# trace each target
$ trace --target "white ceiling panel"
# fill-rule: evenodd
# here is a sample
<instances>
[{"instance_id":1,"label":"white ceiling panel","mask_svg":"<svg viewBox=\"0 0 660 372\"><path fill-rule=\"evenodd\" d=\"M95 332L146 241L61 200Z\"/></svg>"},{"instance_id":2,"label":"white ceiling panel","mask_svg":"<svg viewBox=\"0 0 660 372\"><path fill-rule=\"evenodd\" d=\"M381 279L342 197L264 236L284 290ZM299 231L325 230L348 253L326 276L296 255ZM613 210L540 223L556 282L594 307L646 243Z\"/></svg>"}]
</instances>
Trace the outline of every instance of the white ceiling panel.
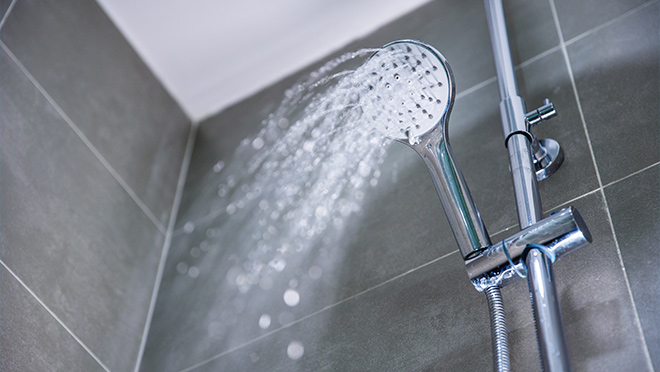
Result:
<instances>
[{"instance_id":1,"label":"white ceiling panel","mask_svg":"<svg viewBox=\"0 0 660 372\"><path fill-rule=\"evenodd\" d=\"M234 0L97 0L144 61L193 121L199 121L291 74L430 0Z\"/></svg>"}]
</instances>

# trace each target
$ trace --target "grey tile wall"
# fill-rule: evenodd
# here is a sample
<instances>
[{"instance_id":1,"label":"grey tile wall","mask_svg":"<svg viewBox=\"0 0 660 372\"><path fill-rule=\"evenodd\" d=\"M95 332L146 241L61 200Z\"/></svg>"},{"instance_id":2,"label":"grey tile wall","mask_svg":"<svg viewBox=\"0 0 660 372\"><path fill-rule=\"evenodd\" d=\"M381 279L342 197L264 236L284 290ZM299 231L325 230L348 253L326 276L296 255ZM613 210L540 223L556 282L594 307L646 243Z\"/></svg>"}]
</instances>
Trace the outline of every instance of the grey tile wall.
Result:
<instances>
[{"instance_id":1,"label":"grey tile wall","mask_svg":"<svg viewBox=\"0 0 660 372\"><path fill-rule=\"evenodd\" d=\"M107 17L97 3L83 0L70 0L66 2L42 0L22 0L17 2L2 30L2 40L40 84L108 161L154 216L164 231L174 197L176 184L170 180L177 179L185 144L181 139L187 137L189 121Z\"/></svg>"},{"instance_id":2,"label":"grey tile wall","mask_svg":"<svg viewBox=\"0 0 660 372\"><path fill-rule=\"evenodd\" d=\"M136 348L140 341L134 330L143 328L163 239L162 235L33 85L4 52L1 56L3 80L1 117L3 122L2 145L2 250L0 257L46 304L110 366L125 365L136 358ZM115 359L121 355L126 359Z\"/></svg>"},{"instance_id":3,"label":"grey tile wall","mask_svg":"<svg viewBox=\"0 0 660 372\"><path fill-rule=\"evenodd\" d=\"M164 226L168 222L190 122L154 78L95 2L79 1L56 2L20 0L15 5L2 29L0 109L1 128L0 201L0 259L26 286L18 285L15 278L2 269L1 339L0 362L4 371L51 370L84 371L102 370L129 371L135 369L164 242Z\"/></svg>"},{"instance_id":4,"label":"grey tile wall","mask_svg":"<svg viewBox=\"0 0 660 372\"><path fill-rule=\"evenodd\" d=\"M219 247L206 247L203 256L191 253L205 244L207 230L223 218L216 193L224 175L211 171L218 160L230 163L241 139L258 131L259 126L302 72L292 76L200 124L175 235L168 259L141 370L175 371L416 370L455 371L491 369L490 340L486 300L469 286L435 192L422 162L404 146L390 146L383 168L382 182L372 190L362 216L352 222L353 228L336 247L317 247L313 252L290 263L269 289L240 294L227 281L227 273L242 243L229 233ZM650 371L658 356L657 345L658 283L651 275L656 261L645 259L644 253L658 258L657 168L658 156L658 3L615 3L571 5L566 2L533 1L504 3L515 63L522 63L517 73L521 95L532 109L546 97L553 99L560 116L534 129L539 136L557 139L565 149L566 159L559 172L539 186L547 213L569 202L581 211L596 238L593 244L554 265L572 365L576 371ZM420 39L435 46L447 57L455 73L459 93L450 122L451 144L494 241L516 232L516 216L498 110L499 99L482 2L434 1L344 48L345 52L402 38ZM514 370L540 371L526 282L520 281L504 289ZM291 285L290 279L295 277L301 303L291 309L282 302L282 292ZM556 7L570 65L566 63L552 15L552 5ZM286 354L293 340L305 346L302 358L294 361ZM644 206L645 224L638 223L630 216L635 205ZM314 281L306 271L312 265L323 265L323 277ZM267 327L259 328L259 320L263 314L271 316ZM632 183L645 183L636 193L626 192ZM181 228L189 222L195 229L187 233ZM620 180L645 168L641 174ZM186 269L196 267L194 276Z\"/></svg>"},{"instance_id":5,"label":"grey tile wall","mask_svg":"<svg viewBox=\"0 0 660 372\"><path fill-rule=\"evenodd\" d=\"M660 185L660 174L656 165L649 169L625 179L610 186L605 189L623 261L628 271L628 277L644 334L647 342L655 370L660 370L660 318L657 313L660 308L660 299L657 286L660 281L660 257L657 253L660 240L660 222L658 218L660 214L660 196L658 192Z\"/></svg>"},{"instance_id":6,"label":"grey tile wall","mask_svg":"<svg viewBox=\"0 0 660 372\"><path fill-rule=\"evenodd\" d=\"M104 371L103 367L69 334L64 329L20 284L3 266L0 270L0 291L3 301L0 307L0 318L3 323L0 339L2 350L0 354L0 368L5 371Z\"/></svg>"},{"instance_id":7,"label":"grey tile wall","mask_svg":"<svg viewBox=\"0 0 660 372\"><path fill-rule=\"evenodd\" d=\"M568 52L572 63L575 82L580 95L583 110L603 184L607 184L660 160L660 153L655 150L660 138L657 128L657 124L660 118L657 108L657 98L660 93L660 88L657 83L660 79L658 68L658 56L660 52L660 40L656 37L650 37L659 29L658 18L658 7L654 4L630 16L591 35L585 37L568 46Z\"/></svg>"}]
</instances>

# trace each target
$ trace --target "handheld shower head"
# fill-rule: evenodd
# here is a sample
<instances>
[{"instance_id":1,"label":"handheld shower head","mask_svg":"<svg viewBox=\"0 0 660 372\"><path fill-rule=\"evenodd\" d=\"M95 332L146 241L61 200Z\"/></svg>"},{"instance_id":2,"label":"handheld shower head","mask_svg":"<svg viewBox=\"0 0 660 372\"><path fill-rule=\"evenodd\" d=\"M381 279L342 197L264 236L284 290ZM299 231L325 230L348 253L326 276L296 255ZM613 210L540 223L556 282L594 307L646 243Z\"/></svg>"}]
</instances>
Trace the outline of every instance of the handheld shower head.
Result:
<instances>
[{"instance_id":1,"label":"handheld shower head","mask_svg":"<svg viewBox=\"0 0 660 372\"><path fill-rule=\"evenodd\" d=\"M491 245L489 237L460 170L454 160L448 140L448 120L454 102L455 86L452 72L445 58L434 48L421 42L412 40L401 40L387 44L372 56L365 64L369 77L364 85L369 93L368 105L376 105L368 111L375 113L372 117L377 131L392 139L408 144L422 157L427 165L462 255L464 259L470 259Z\"/></svg>"}]
</instances>

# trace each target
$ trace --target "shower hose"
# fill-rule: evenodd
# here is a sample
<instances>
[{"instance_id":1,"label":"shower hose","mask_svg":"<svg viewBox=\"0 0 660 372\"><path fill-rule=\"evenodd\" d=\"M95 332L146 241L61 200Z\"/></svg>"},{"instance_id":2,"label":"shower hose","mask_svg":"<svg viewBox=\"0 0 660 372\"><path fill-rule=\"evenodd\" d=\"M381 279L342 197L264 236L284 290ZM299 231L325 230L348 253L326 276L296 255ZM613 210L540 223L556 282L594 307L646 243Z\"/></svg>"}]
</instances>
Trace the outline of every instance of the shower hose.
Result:
<instances>
[{"instance_id":1,"label":"shower hose","mask_svg":"<svg viewBox=\"0 0 660 372\"><path fill-rule=\"evenodd\" d=\"M509 352L508 347L506 322L503 302L499 286L491 286L484 290L487 296L490 313L494 367L494 371L499 372L510 372Z\"/></svg>"}]
</instances>

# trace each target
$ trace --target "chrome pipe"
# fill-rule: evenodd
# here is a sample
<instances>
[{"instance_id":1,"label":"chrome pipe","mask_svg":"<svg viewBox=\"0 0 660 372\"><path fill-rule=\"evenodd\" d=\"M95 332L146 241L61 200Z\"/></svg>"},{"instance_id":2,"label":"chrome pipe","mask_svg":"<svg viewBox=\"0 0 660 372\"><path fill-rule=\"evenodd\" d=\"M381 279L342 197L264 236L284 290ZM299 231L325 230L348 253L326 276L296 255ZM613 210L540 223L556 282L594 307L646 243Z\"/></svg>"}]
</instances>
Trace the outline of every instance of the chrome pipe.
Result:
<instances>
[{"instance_id":1,"label":"chrome pipe","mask_svg":"<svg viewBox=\"0 0 660 372\"><path fill-rule=\"evenodd\" d=\"M533 139L527 130L524 103L518 95L514 69L509 46L504 13L501 0L485 0L485 5L502 102L500 106L506 145L511 162L512 177L516 199L520 228L524 229L534 224L542 218L541 204L537 186L530 145ZM537 331L538 343L542 365L545 371L570 371L566 346L552 273L551 262L541 251L534 249L527 255L526 262L530 270L528 281Z\"/></svg>"},{"instance_id":2,"label":"chrome pipe","mask_svg":"<svg viewBox=\"0 0 660 372\"><path fill-rule=\"evenodd\" d=\"M514 188L517 211L518 211L518 221L521 229L531 226L542 218L542 210L535 169L533 164L532 155L530 149L530 142L527 137L521 134L518 134L510 136L507 149L509 154L512 180Z\"/></svg>"},{"instance_id":3,"label":"chrome pipe","mask_svg":"<svg viewBox=\"0 0 660 372\"><path fill-rule=\"evenodd\" d=\"M489 27L491 41L499 84L500 95L503 99L518 96L517 84L508 39L503 8L501 1L485 0L485 4Z\"/></svg>"},{"instance_id":4,"label":"chrome pipe","mask_svg":"<svg viewBox=\"0 0 660 372\"><path fill-rule=\"evenodd\" d=\"M532 248L526 256L527 274L536 326L537 336L541 353L541 361L544 371L555 371L570 372L570 366L562 324L561 313L554 283L554 276L550 259L540 251Z\"/></svg>"}]
</instances>

